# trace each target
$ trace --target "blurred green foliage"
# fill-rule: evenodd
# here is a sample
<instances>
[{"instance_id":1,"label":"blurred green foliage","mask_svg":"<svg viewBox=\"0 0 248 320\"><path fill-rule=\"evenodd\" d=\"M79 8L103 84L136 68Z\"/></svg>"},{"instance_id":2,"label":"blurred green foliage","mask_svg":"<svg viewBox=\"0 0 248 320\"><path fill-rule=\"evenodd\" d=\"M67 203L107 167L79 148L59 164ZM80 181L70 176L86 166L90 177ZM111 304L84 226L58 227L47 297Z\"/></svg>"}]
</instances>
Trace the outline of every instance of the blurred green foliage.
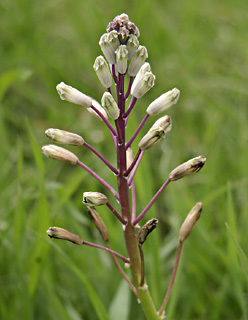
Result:
<instances>
[{"instance_id":1,"label":"blurred green foliage","mask_svg":"<svg viewBox=\"0 0 248 320\"><path fill-rule=\"evenodd\" d=\"M82 169L43 158L39 148L48 142L43 131L51 126L80 134L115 164L115 158L111 138L103 124L82 109L59 99L55 86L62 80L100 101L103 90L92 68L96 56L101 54L98 42L108 23L118 14L125 12L140 29L140 43L148 48L150 65L156 77L156 85L136 106L128 125L130 137L144 115L146 107L155 98L174 87L180 88L181 94L178 104L168 111L173 120L173 128L167 140L146 152L136 176L137 210L141 211L175 166L192 157L203 154L207 157L207 163L199 174L171 183L144 219L159 218L159 226L144 246L148 284L158 309L168 285L175 256L179 228L189 210L198 201L203 201L204 209L203 214L194 231L185 244L179 270L167 311L168 319L179 320L207 319L211 320L228 319L248 319L248 269L247 265L248 199L248 147L247 121L248 117L248 45L247 39L248 19L248 2L244 0L209 1L185 0L172 1L156 0L104 0L48 0L0 0L1 39L0 44L0 131L1 141L0 164L0 320L35 319L112 320L145 319L133 294L129 292L107 254L87 247L76 247L69 243L51 241L46 235L47 228L56 225L76 232L86 240L101 243L101 239L90 222L81 203L83 191L106 191ZM125 255L124 240L120 225L105 208L99 210L109 229L112 247ZM85 148L72 149L81 160L115 186L114 176ZM136 151L138 141L155 120L150 118L134 145Z\"/></svg>"}]
</instances>

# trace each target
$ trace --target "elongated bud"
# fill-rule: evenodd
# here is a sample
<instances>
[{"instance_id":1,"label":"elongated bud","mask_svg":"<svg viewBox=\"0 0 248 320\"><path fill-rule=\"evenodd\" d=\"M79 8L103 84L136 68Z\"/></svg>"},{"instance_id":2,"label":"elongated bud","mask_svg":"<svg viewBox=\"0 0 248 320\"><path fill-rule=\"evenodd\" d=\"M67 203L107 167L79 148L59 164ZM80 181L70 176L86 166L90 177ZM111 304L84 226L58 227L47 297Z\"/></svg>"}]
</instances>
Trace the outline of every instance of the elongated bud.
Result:
<instances>
[{"instance_id":1,"label":"elongated bud","mask_svg":"<svg viewBox=\"0 0 248 320\"><path fill-rule=\"evenodd\" d=\"M83 199L82 203L88 206L89 207L93 207L103 205L107 203L108 202L108 198L103 194L98 192L84 192L83 195Z\"/></svg>"},{"instance_id":2,"label":"elongated bud","mask_svg":"<svg viewBox=\"0 0 248 320\"><path fill-rule=\"evenodd\" d=\"M129 168L133 161L134 160L133 151L131 147L129 147L126 151L126 165L127 169Z\"/></svg>"},{"instance_id":3,"label":"elongated bud","mask_svg":"<svg viewBox=\"0 0 248 320\"><path fill-rule=\"evenodd\" d=\"M117 48L116 53L116 61L117 71L121 74L125 74L127 69L128 51L126 48L126 45L121 45Z\"/></svg>"},{"instance_id":4,"label":"elongated bud","mask_svg":"<svg viewBox=\"0 0 248 320\"><path fill-rule=\"evenodd\" d=\"M107 242L109 240L109 236L108 231L106 226L94 207L89 207L88 205L87 209L90 216L94 224L98 230L103 239L103 240Z\"/></svg>"},{"instance_id":5,"label":"elongated bud","mask_svg":"<svg viewBox=\"0 0 248 320\"><path fill-rule=\"evenodd\" d=\"M132 86L135 87L137 86L139 82L140 82L147 72L151 72L151 67L149 63L147 62L145 62L141 67L139 70L139 71L134 79L133 84Z\"/></svg>"},{"instance_id":6,"label":"elongated bud","mask_svg":"<svg viewBox=\"0 0 248 320\"><path fill-rule=\"evenodd\" d=\"M59 147L55 145L46 145L42 147L42 151L45 156L53 159L69 163L75 165L76 165L78 161L78 157L76 155L69 151L63 148Z\"/></svg>"},{"instance_id":7,"label":"elongated bud","mask_svg":"<svg viewBox=\"0 0 248 320\"><path fill-rule=\"evenodd\" d=\"M67 230L57 227L51 227L46 231L49 237L51 238L65 240L69 241L75 244L79 245L83 244L84 241L83 240L81 237L75 234L70 232Z\"/></svg>"},{"instance_id":8,"label":"elongated bud","mask_svg":"<svg viewBox=\"0 0 248 320\"><path fill-rule=\"evenodd\" d=\"M102 85L106 88L110 88L112 85L112 76L108 65L106 61L103 57L104 56L98 56L95 61L93 67Z\"/></svg>"},{"instance_id":9,"label":"elongated bud","mask_svg":"<svg viewBox=\"0 0 248 320\"><path fill-rule=\"evenodd\" d=\"M139 246L143 245L148 235L157 227L158 221L158 220L154 218L150 220L139 230L139 231L137 235L137 239L138 243Z\"/></svg>"},{"instance_id":10,"label":"elongated bud","mask_svg":"<svg viewBox=\"0 0 248 320\"><path fill-rule=\"evenodd\" d=\"M151 72L146 72L144 76L141 78L139 82L134 82L131 88L131 94L138 99L139 98L140 98L145 94L154 86L155 82L155 75Z\"/></svg>"},{"instance_id":11,"label":"elongated bud","mask_svg":"<svg viewBox=\"0 0 248 320\"><path fill-rule=\"evenodd\" d=\"M173 89L163 94L151 103L148 107L146 111L150 116L153 116L158 114L169 108L173 105L177 103L178 100L180 95L180 91L176 88Z\"/></svg>"},{"instance_id":12,"label":"elongated bud","mask_svg":"<svg viewBox=\"0 0 248 320\"><path fill-rule=\"evenodd\" d=\"M63 130L51 128L50 128L46 130L45 133L50 139L57 143L70 145L81 146L84 144L84 139L80 136L74 133L68 132Z\"/></svg>"},{"instance_id":13,"label":"elongated bud","mask_svg":"<svg viewBox=\"0 0 248 320\"><path fill-rule=\"evenodd\" d=\"M108 117L106 112L102 107L97 101L93 99L92 101L92 105L107 119ZM103 121L101 117L91 108L87 108L87 112L88 110L92 115L98 119L98 120Z\"/></svg>"},{"instance_id":14,"label":"elongated bud","mask_svg":"<svg viewBox=\"0 0 248 320\"><path fill-rule=\"evenodd\" d=\"M128 40L126 44L126 47L128 51L128 60L130 60L131 59L138 48L139 47L139 43L138 39L135 35L131 35Z\"/></svg>"},{"instance_id":15,"label":"elongated bud","mask_svg":"<svg viewBox=\"0 0 248 320\"><path fill-rule=\"evenodd\" d=\"M103 53L110 64L115 64L116 62L116 57L115 52L118 47L120 44L119 37L118 39L118 34L116 30L112 30L111 32L103 34L100 39L99 44Z\"/></svg>"},{"instance_id":16,"label":"elongated bud","mask_svg":"<svg viewBox=\"0 0 248 320\"><path fill-rule=\"evenodd\" d=\"M171 118L167 115L163 117L162 117L155 122L148 132L141 140L139 144L139 148L142 150L146 150L150 148L161 140L166 138L166 133L170 131L172 126L172 122Z\"/></svg>"},{"instance_id":17,"label":"elongated bud","mask_svg":"<svg viewBox=\"0 0 248 320\"><path fill-rule=\"evenodd\" d=\"M108 114L110 118L115 120L118 119L120 111L113 97L109 92L105 92L103 95L101 102L103 107L106 111Z\"/></svg>"},{"instance_id":18,"label":"elongated bud","mask_svg":"<svg viewBox=\"0 0 248 320\"><path fill-rule=\"evenodd\" d=\"M92 98L86 95L74 88L68 85L67 85L63 82L62 82L56 86L56 88L59 94L61 99L87 108L91 106L92 102Z\"/></svg>"},{"instance_id":19,"label":"elongated bud","mask_svg":"<svg viewBox=\"0 0 248 320\"><path fill-rule=\"evenodd\" d=\"M130 62L128 70L128 74L131 76L135 76L138 72L141 67L147 58L148 57L148 53L146 47L142 46L139 46L138 48L133 55L133 56Z\"/></svg>"},{"instance_id":20,"label":"elongated bud","mask_svg":"<svg viewBox=\"0 0 248 320\"><path fill-rule=\"evenodd\" d=\"M191 210L189 214L187 216L181 227L179 234L179 239L182 243L183 242L187 239L191 232L195 224L200 217L202 210L202 202L198 202Z\"/></svg>"},{"instance_id":21,"label":"elongated bud","mask_svg":"<svg viewBox=\"0 0 248 320\"><path fill-rule=\"evenodd\" d=\"M191 159L175 168L169 175L169 179L172 181L175 181L184 177L195 173L201 170L202 167L204 166L206 159L203 155L196 157Z\"/></svg>"}]
</instances>

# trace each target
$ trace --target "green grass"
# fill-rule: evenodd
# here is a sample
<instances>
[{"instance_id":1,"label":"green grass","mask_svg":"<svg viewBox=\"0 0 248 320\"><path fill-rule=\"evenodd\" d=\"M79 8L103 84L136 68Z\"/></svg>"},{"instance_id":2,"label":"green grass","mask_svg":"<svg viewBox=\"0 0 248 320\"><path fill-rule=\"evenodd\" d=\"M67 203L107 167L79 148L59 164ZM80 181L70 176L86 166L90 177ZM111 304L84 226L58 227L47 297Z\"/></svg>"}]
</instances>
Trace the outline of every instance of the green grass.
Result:
<instances>
[{"instance_id":1,"label":"green grass","mask_svg":"<svg viewBox=\"0 0 248 320\"><path fill-rule=\"evenodd\" d=\"M78 233L86 240L101 243L101 239L89 220L81 203L83 191L105 191L85 172L79 168L43 158L40 151L41 145L49 143L44 134L45 128L54 127L78 133L114 163L114 156L110 136L105 127L83 110L59 99L54 86L63 81L100 100L103 90L92 68L96 56L101 54L98 42L108 23L118 14L126 12L141 31L140 43L147 47L151 66L156 78L156 85L136 106L129 124L130 136L143 117L148 104L164 92L174 87L180 88L181 94L178 104L168 112L173 121L173 128L166 141L147 151L136 176L137 208L141 211L175 166L192 157L203 154L207 157L206 165L199 174L171 183L147 215L144 221L154 217L159 218L159 225L144 246L147 278L156 306L160 306L169 281L176 253L178 231L187 213L196 202L203 201L203 214L192 234L184 245L182 259L167 310L168 319L247 320L248 316L247 298L248 288L247 236L248 228L248 165L247 133L248 71L247 17L248 2L244 0L217 2L145 0L123 1L106 0L78 1L5 1L0 2L1 43L0 48L0 131L1 141L0 164L0 319L17 320L21 319L114 320L145 319L133 294L129 292L108 255L93 249L50 240L45 233L48 227L56 225ZM100 212L109 229L112 247L125 255L124 240L120 224L102 207ZM115 186L114 177L87 149L71 149L87 164ZM137 142L155 120L149 119Z\"/></svg>"}]
</instances>

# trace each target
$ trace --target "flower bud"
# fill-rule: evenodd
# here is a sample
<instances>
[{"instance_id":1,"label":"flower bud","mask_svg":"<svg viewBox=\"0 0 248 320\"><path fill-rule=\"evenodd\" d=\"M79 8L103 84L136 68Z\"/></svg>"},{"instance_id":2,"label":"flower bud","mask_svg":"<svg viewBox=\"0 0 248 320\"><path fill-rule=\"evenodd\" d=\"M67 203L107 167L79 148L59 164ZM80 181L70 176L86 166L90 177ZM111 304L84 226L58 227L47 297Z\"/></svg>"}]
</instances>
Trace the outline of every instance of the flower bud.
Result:
<instances>
[{"instance_id":1,"label":"flower bud","mask_svg":"<svg viewBox=\"0 0 248 320\"><path fill-rule=\"evenodd\" d=\"M167 115L163 117L162 117L155 122L148 132L141 140L139 144L139 148L142 150L146 150L150 148L158 142L166 137L166 133L170 131L172 126L172 122L171 118Z\"/></svg>"},{"instance_id":2,"label":"flower bud","mask_svg":"<svg viewBox=\"0 0 248 320\"><path fill-rule=\"evenodd\" d=\"M141 67L139 70L139 71L136 76L133 82L133 87L136 87L137 85L141 80L147 72L151 72L151 67L149 63L147 62L145 62Z\"/></svg>"},{"instance_id":3,"label":"flower bud","mask_svg":"<svg viewBox=\"0 0 248 320\"><path fill-rule=\"evenodd\" d=\"M127 169L129 168L133 161L134 160L133 151L131 147L129 147L126 151L126 165Z\"/></svg>"},{"instance_id":4,"label":"flower bud","mask_svg":"<svg viewBox=\"0 0 248 320\"><path fill-rule=\"evenodd\" d=\"M133 55L133 56L130 62L128 70L128 74L131 76L135 76L138 72L141 67L147 58L148 57L148 53L146 47L142 46L139 46L138 48Z\"/></svg>"},{"instance_id":5,"label":"flower bud","mask_svg":"<svg viewBox=\"0 0 248 320\"><path fill-rule=\"evenodd\" d=\"M112 85L112 76L108 65L106 61L103 57L104 56L98 56L96 59L94 64L93 67L102 85L106 88L110 88Z\"/></svg>"},{"instance_id":6,"label":"flower bud","mask_svg":"<svg viewBox=\"0 0 248 320\"><path fill-rule=\"evenodd\" d=\"M183 242L187 239L191 232L195 224L200 217L202 210L202 202L198 202L191 210L190 212L183 223L179 232L179 239L182 243Z\"/></svg>"},{"instance_id":7,"label":"flower bud","mask_svg":"<svg viewBox=\"0 0 248 320\"><path fill-rule=\"evenodd\" d=\"M80 136L74 133L71 133L63 130L50 128L45 131L45 133L46 135L55 142L57 143L70 145L81 146L84 144L84 139Z\"/></svg>"},{"instance_id":8,"label":"flower bud","mask_svg":"<svg viewBox=\"0 0 248 320\"><path fill-rule=\"evenodd\" d=\"M169 179L172 181L175 181L184 177L195 173L201 170L202 167L204 166L206 159L203 155L196 157L191 159L175 168L169 175Z\"/></svg>"},{"instance_id":9,"label":"flower bud","mask_svg":"<svg viewBox=\"0 0 248 320\"><path fill-rule=\"evenodd\" d=\"M127 50L125 45L121 45L117 48L116 53L116 61L117 71L121 74L125 74L127 69L127 62L128 50Z\"/></svg>"},{"instance_id":10,"label":"flower bud","mask_svg":"<svg viewBox=\"0 0 248 320\"><path fill-rule=\"evenodd\" d=\"M76 165L78 161L78 157L76 155L69 151L63 148L59 147L55 145L46 145L42 147L42 151L45 156L53 159L69 163L75 165Z\"/></svg>"},{"instance_id":11,"label":"flower bud","mask_svg":"<svg viewBox=\"0 0 248 320\"><path fill-rule=\"evenodd\" d=\"M51 227L46 231L49 237L52 238L58 239L65 240L69 241L75 244L80 245L84 243L83 239L79 236L64 229L56 227Z\"/></svg>"},{"instance_id":12,"label":"flower bud","mask_svg":"<svg viewBox=\"0 0 248 320\"><path fill-rule=\"evenodd\" d=\"M93 99L92 101L92 105L107 119L108 117L106 112L102 107L97 101ZM101 117L91 108L87 108L87 112L88 111L99 120L102 121L103 121Z\"/></svg>"},{"instance_id":13,"label":"flower bud","mask_svg":"<svg viewBox=\"0 0 248 320\"><path fill-rule=\"evenodd\" d=\"M103 53L110 64L115 64L116 62L116 57L115 52L118 47L120 44L119 37L118 39L118 34L116 30L112 30L111 32L103 34L100 39L99 44Z\"/></svg>"},{"instance_id":14,"label":"flower bud","mask_svg":"<svg viewBox=\"0 0 248 320\"><path fill-rule=\"evenodd\" d=\"M136 82L132 84L131 90L131 94L138 99L139 98L140 98L146 93L154 86L155 82L155 75L151 72L146 72L144 76L141 78L139 82Z\"/></svg>"},{"instance_id":15,"label":"flower bud","mask_svg":"<svg viewBox=\"0 0 248 320\"><path fill-rule=\"evenodd\" d=\"M150 220L139 230L139 231L137 235L137 239L138 243L139 246L143 245L148 235L157 227L158 221L158 220L154 218Z\"/></svg>"},{"instance_id":16,"label":"flower bud","mask_svg":"<svg viewBox=\"0 0 248 320\"><path fill-rule=\"evenodd\" d=\"M106 204L108 202L108 198L103 194L98 192L84 192L83 195L83 199L82 203L90 207L98 206Z\"/></svg>"},{"instance_id":17,"label":"flower bud","mask_svg":"<svg viewBox=\"0 0 248 320\"><path fill-rule=\"evenodd\" d=\"M118 119L120 111L113 97L109 92L105 92L102 97L102 98L101 102L103 107L108 114L110 118L115 120Z\"/></svg>"},{"instance_id":18,"label":"flower bud","mask_svg":"<svg viewBox=\"0 0 248 320\"><path fill-rule=\"evenodd\" d=\"M56 88L59 94L61 99L66 101L71 102L78 105L83 106L87 108L91 106L92 104L92 98L86 95L74 88L68 85L67 85L63 82L62 82L56 86Z\"/></svg>"},{"instance_id":19,"label":"flower bud","mask_svg":"<svg viewBox=\"0 0 248 320\"><path fill-rule=\"evenodd\" d=\"M175 88L163 94L151 103L148 107L146 111L150 116L153 116L158 114L171 107L172 105L176 104L179 98L180 92L177 88Z\"/></svg>"},{"instance_id":20,"label":"flower bud","mask_svg":"<svg viewBox=\"0 0 248 320\"><path fill-rule=\"evenodd\" d=\"M89 207L88 205L87 209L90 216L94 224L98 230L104 241L108 242L109 238L109 236L108 231L106 226L94 207Z\"/></svg>"},{"instance_id":21,"label":"flower bud","mask_svg":"<svg viewBox=\"0 0 248 320\"><path fill-rule=\"evenodd\" d=\"M126 44L126 47L128 51L128 60L130 60L131 59L138 48L139 47L139 43L138 39L135 35L131 35L128 40Z\"/></svg>"}]
</instances>

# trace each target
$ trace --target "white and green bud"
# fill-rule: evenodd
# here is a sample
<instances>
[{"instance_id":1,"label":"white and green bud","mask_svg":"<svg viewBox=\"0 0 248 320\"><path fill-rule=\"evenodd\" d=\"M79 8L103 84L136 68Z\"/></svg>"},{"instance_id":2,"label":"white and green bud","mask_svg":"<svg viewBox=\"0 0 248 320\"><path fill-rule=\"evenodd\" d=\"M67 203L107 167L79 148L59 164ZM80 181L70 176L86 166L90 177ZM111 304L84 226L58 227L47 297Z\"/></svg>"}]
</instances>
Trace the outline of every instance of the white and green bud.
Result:
<instances>
[{"instance_id":1,"label":"white and green bud","mask_svg":"<svg viewBox=\"0 0 248 320\"><path fill-rule=\"evenodd\" d=\"M133 151L131 147L129 147L126 151L126 165L127 169L129 168L132 163L134 159L134 156Z\"/></svg>"},{"instance_id":2,"label":"white and green bud","mask_svg":"<svg viewBox=\"0 0 248 320\"><path fill-rule=\"evenodd\" d=\"M145 62L141 67L139 70L139 71L136 76L133 82L133 86L135 87L141 80L147 72L151 72L151 67L149 63L147 62Z\"/></svg>"},{"instance_id":3,"label":"white and green bud","mask_svg":"<svg viewBox=\"0 0 248 320\"><path fill-rule=\"evenodd\" d=\"M103 108L97 101L93 99L92 101L92 105L107 119L108 117L106 112ZM99 120L102 121L103 121L101 117L91 108L87 108L88 111Z\"/></svg>"},{"instance_id":4,"label":"white and green bud","mask_svg":"<svg viewBox=\"0 0 248 320\"><path fill-rule=\"evenodd\" d=\"M47 129L45 132L46 136L55 142L57 143L71 145L78 146L82 146L84 143L84 139L80 136L74 133L68 132L63 130L51 128Z\"/></svg>"},{"instance_id":5,"label":"white and green bud","mask_svg":"<svg viewBox=\"0 0 248 320\"><path fill-rule=\"evenodd\" d=\"M180 91L176 88L173 89L163 94L151 103L148 107L146 111L150 116L153 116L158 114L164 111L169 108L173 105L177 103L178 100L180 95Z\"/></svg>"},{"instance_id":6,"label":"white and green bud","mask_svg":"<svg viewBox=\"0 0 248 320\"><path fill-rule=\"evenodd\" d=\"M101 102L103 107L108 114L110 118L115 120L118 119L120 111L117 104L114 99L112 95L108 92L105 92L102 97L102 98Z\"/></svg>"},{"instance_id":7,"label":"white and green bud","mask_svg":"<svg viewBox=\"0 0 248 320\"><path fill-rule=\"evenodd\" d=\"M87 206L88 213L90 216L94 224L98 230L104 241L108 242L109 238L109 234L106 226L101 218L98 214L95 208L96 207L93 207Z\"/></svg>"},{"instance_id":8,"label":"white and green bud","mask_svg":"<svg viewBox=\"0 0 248 320\"><path fill-rule=\"evenodd\" d=\"M64 229L57 227L50 227L46 232L50 238L59 239L69 241L73 243L78 245L82 245L84 241L83 240L81 237L65 229Z\"/></svg>"},{"instance_id":9,"label":"white and green bud","mask_svg":"<svg viewBox=\"0 0 248 320\"><path fill-rule=\"evenodd\" d=\"M78 157L76 155L69 151L63 148L59 147L55 145L46 145L42 147L42 151L45 156L60 161L69 163L73 165L76 165L78 161Z\"/></svg>"},{"instance_id":10,"label":"white and green bud","mask_svg":"<svg viewBox=\"0 0 248 320\"><path fill-rule=\"evenodd\" d=\"M104 205L108 202L108 198L103 194L98 192L84 192L83 195L83 199L82 203L88 206L89 207L93 207L97 206Z\"/></svg>"},{"instance_id":11,"label":"white and green bud","mask_svg":"<svg viewBox=\"0 0 248 320\"><path fill-rule=\"evenodd\" d=\"M171 181L175 181L184 177L195 173L201 170L202 167L204 166L206 159L207 158L202 155L191 159L175 168L169 175L169 178Z\"/></svg>"},{"instance_id":12,"label":"white and green bud","mask_svg":"<svg viewBox=\"0 0 248 320\"><path fill-rule=\"evenodd\" d=\"M115 52L118 47L120 44L120 43L117 31L116 30L112 30L111 32L103 34L100 39L99 44L103 53L110 64L115 64L116 62L116 57Z\"/></svg>"},{"instance_id":13,"label":"white and green bud","mask_svg":"<svg viewBox=\"0 0 248 320\"><path fill-rule=\"evenodd\" d=\"M98 56L95 61L93 67L102 85L106 88L110 88L112 85L112 76L109 67L108 63L106 61L103 56Z\"/></svg>"},{"instance_id":14,"label":"white and green bud","mask_svg":"<svg viewBox=\"0 0 248 320\"><path fill-rule=\"evenodd\" d=\"M148 57L148 53L146 47L140 45L133 55L129 65L128 72L129 75L133 77L133 76L137 76L136 75L143 64L147 58Z\"/></svg>"},{"instance_id":15,"label":"white and green bud","mask_svg":"<svg viewBox=\"0 0 248 320\"><path fill-rule=\"evenodd\" d=\"M137 50L139 46L139 42L137 37L135 35L131 35L128 40L126 44L126 47L128 51L128 60L130 60L133 56L134 54Z\"/></svg>"},{"instance_id":16,"label":"white and green bud","mask_svg":"<svg viewBox=\"0 0 248 320\"><path fill-rule=\"evenodd\" d=\"M128 49L127 51L126 45L121 45L117 48L116 53L116 67L117 71L121 74L125 74L127 69L128 53Z\"/></svg>"},{"instance_id":17,"label":"white and green bud","mask_svg":"<svg viewBox=\"0 0 248 320\"><path fill-rule=\"evenodd\" d=\"M200 217L202 210L202 202L198 202L191 210L189 214L187 216L180 229L179 234L179 239L182 243L183 242L187 239L191 232L195 224Z\"/></svg>"},{"instance_id":18,"label":"white and green bud","mask_svg":"<svg viewBox=\"0 0 248 320\"><path fill-rule=\"evenodd\" d=\"M141 78L139 82L138 81L133 83L131 89L131 95L137 98L137 99L142 97L144 95L154 86L155 82L155 75L151 72L146 72L144 76L142 77Z\"/></svg>"},{"instance_id":19,"label":"white and green bud","mask_svg":"<svg viewBox=\"0 0 248 320\"><path fill-rule=\"evenodd\" d=\"M63 82L62 82L56 86L56 88L59 94L61 99L87 108L91 106L92 102L92 98L84 94L78 90L68 85L67 85Z\"/></svg>"},{"instance_id":20,"label":"white and green bud","mask_svg":"<svg viewBox=\"0 0 248 320\"><path fill-rule=\"evenodd\" d=\"M170 131L172 126L172 122L171 118L167 115L157 120L150 129L147 134L143 137L139 143L139 148L142 150L146 150L150 148L160 141L160 140L165 139L167 132L169 132Z\"/></svg>"}]
</instances>

